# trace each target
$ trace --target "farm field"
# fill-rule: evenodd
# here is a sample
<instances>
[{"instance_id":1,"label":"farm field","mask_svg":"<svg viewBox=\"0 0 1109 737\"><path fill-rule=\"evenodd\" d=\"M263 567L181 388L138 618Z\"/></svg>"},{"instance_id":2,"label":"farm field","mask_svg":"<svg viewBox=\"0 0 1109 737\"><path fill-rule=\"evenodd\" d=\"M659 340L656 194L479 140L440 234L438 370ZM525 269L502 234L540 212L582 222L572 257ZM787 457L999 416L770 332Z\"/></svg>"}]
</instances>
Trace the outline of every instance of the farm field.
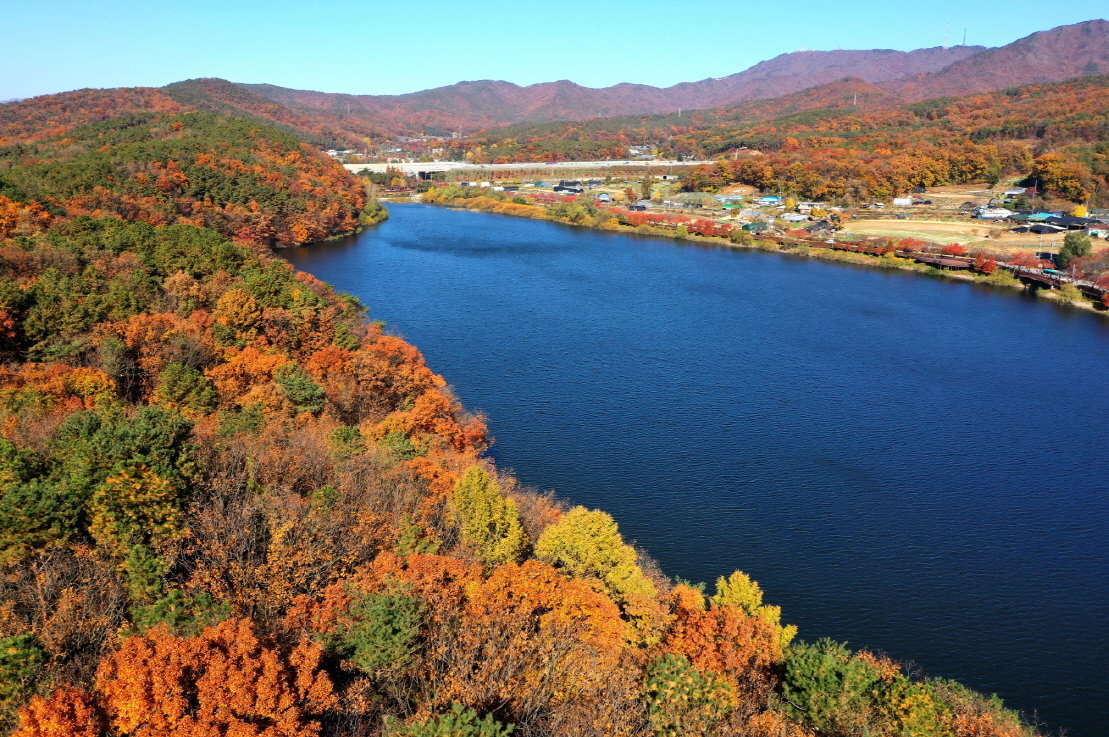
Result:
<instances>
[{"instance_id":1,"label":"farm field","mask_svg":"<svg viewBox=\"0 0 1109 737\"><path fill-rule=\"evenodd\" d=\"M927 242L950 244L956 243L1005 252L1015 250L1035 248L1045 250L1054 250L1061 242L1061 236L1042 238L1036 235L1017 235L1009 233L1005 225L986 224L982 221L973 222L949 221L924 221L876 219L851 221L845 224L844 232L853 235L899 238L912 238Z\"/></svg>"}]
</instances>

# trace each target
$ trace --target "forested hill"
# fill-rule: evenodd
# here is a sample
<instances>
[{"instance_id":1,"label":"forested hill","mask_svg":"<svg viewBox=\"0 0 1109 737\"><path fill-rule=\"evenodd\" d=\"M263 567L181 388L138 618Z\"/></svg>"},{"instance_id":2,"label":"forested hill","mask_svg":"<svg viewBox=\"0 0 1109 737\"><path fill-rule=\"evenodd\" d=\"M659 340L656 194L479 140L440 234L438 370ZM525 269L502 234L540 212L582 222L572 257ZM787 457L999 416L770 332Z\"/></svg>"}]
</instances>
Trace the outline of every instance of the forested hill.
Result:
<instances>
[{"instance_id":1,"label":"forested hill","mask_svg":"<svg viewBox=\"0 0 1109 737\"><path fill-rule=\"evenodd\" d=\"M735 180L765 188L785 185L805 198L842 199L850 187L856 196L882 198L920 186L934 186L984 180L1033 171L1040 186L1063 198L1104 206L1109 186L1109 77L1102 76L1002 90L995 92L901 104L881 90L859 79L849 79L775 100L757 101L726 109L684 112L681 116L629 117L580 123L513 127L450 143L477 163L604 157L633 145L652 145L663 157L726 158L713 168L696 171L685 181L689 188L714 190Z\"/></svg>"},{"instance_id":2,"label":"forested hill","mask_svg":"<svg viewBox=\"0 0 1109 737\"><path fill-rule=\"evenodd\" d=\"M1035 733L999 703L945 680L911 675L886 657L828 641L803 643L753 581L740 572L717 581L713 590L672 581L624 542L612 517L528 492L484 457L485 423L466 413L414 348L366 320L360 304L274 258L231 243L210 229L79 216L38 235L12 238L0 247L0 500L0 729L20 737L369 737L504 736L565 737L794 737L919 734L952 737L1031 737Z\"/></svg>"},{"instance_id":3,"label":"forested hill","mask_svg":"<svg viewBox=\"0 0 1109 737\"><path fill-rule=\"evenodd\" d=\"M623 83L604 88L587 88L566 79L524 86L498 80L476 80L400 95L346 94L290 89L270 84L245 84L244 88L346 131L388 130L392 135L425 133L449 135L460 129L486 129L525 122L582 121L628 115L666 114L680 110L733 107L752 100L778 98L848 77L859 78L906 102L986 91L1027 84L1062 81L1079 75L1109 74L1109 21L1093 20L1038 32L996 49L971 46L938 47L907 52L885 49L816 51L804 49L770 58L738 73L660 88L642 84ZM727 47L721 47L718 57L725 58Z\"/></svg>"},{"instance_id":4,"label":"forested hill","mask_svg":"<svg viewBox=\"0 0 1109 737\"><path fill-rule=\"evenodd\" d=\"M286 132L240 117L189 111L159 91L140 88L70 93L0 106L0 237L34 234L54 223L81 215L114 216L155 225L184 223L211 228L242 243L279 247L309 242L355 231L364 215L366 200L364 186L330 158Z\"/></svg>"},{"instance_id":5,"label":"forested hill","mask_svg":"<svg viewBox=\"0 0 1109 737\"><path fill-rule=\"evenodd\" d=\"M75 126L102 121L124 114L207 112L254 121L288 134L317 148L345 147L357 143L364 135L381 133L381 129L370 126L349 131L338 121L323 113L294 111L275 101L252 92L244 86L214 78L202 78L173 83L161 88L133 88L87 89L36 97L0 105L0 145L23 142L57 135Z\"/></svg>"},{"instance_id":6,"label":"forested hill","mask_svg":"<svg viewBox=\"0 0 1109 737\"><path fill-rule=\"evenodd\" d=\"M175 108L147 90L133 90L86 108L55 100L56 110L23 119L20 141L4 143L0 175L0 733L17 737L506 737L834 737L928 735L947 737L1032 737L1035 732L999 703L952 682L911 672L881 655L830 641L806 642L741 571L705 587L672 581L624 541L612 517L530 492L487 459L485 422L465 411L415 348L369 321L362 305L273 256L263 244L301 242L356 226L361 194L342 169L288 135L245 119Z\"/></svg>"}]
</instances>

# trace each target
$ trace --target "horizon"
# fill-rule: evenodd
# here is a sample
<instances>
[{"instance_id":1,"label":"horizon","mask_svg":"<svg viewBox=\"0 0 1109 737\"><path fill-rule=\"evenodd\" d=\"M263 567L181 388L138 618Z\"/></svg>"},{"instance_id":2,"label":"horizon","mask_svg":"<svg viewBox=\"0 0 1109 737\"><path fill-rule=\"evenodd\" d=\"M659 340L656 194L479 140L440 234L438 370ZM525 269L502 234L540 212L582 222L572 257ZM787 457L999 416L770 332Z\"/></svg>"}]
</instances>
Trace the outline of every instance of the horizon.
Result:
<instances>
[{"instance_id":1,"label":"horizon","mask_svg":"<svg viewBox=\"0 0 1109 737\"><path fill-rule=\"evenodd\" d=\"M215 77L243 84L269 84L285 88L356 95L404 95L468 82L501 81L522 87L565 81L596 90L626 83L666 89L676 84L727 77L781 55L805 51L907 51L963 45L964 31L967 46L998 47L1050 28L1101 19L1103 4L1079 0L1054 9L1045 24L1042 7L1027 0L1015 1L1004 18L948 0L940 0L908 24L855 0L831 9L814 1L796 4L788 23L770 9L757 7L740 12L723 0L698 0L684 8L680 18L659 0L648 0L630 11L571 0L554 9L536 8L524 19L508 0L490 0L462 7L439 0L423 4L415 26L406 6L392 1L369 6L357 0L331 0L309 7L284 0L274 3L246 0L231 4L200 0L187 10L172 4L112 0L93 6L68 0L47 4L16 0L8 10L12 27L48 29L49 44L33 33L14 35L0 52L0 63L10 73L0 78L0 100L7 102L87 88L156 87L190 79ZM356 63L364 57L371 66L384 57L391 67L381 74ZM581 24L565 27L574 7L580 9ZM721 53L687 53L692 48L718 47Z\"/></svg>"}]
</instances>

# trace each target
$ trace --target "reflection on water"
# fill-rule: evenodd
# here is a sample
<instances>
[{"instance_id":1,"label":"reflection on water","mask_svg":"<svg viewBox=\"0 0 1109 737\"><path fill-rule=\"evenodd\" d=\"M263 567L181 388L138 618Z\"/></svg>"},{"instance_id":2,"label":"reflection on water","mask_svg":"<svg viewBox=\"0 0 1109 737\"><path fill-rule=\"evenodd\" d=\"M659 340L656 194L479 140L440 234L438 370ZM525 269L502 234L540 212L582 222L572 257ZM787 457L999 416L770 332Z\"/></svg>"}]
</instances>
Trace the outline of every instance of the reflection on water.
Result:
<instances>
[{"instance_id":1,"label":"reflection on water","mask_svg":"<svg viewBox=\"0 0 1109 737\"><path fill-rule=\"evenodd\" d=\"M625 534L655 556L669 574L707 582L740 568L756 578L807 640L826 635L917 662L927 673L957 678L1078 737L1098 735L1109 718L1109 697L1102 686L1109 663L1103 635L1109 625L1108 436L1109 320L990 288L791 257L701 247L490 215L408 205L391 207L392 219L358 238L286 252L295 265L363 299L377 318L416 344L469 407L488 414L497 460L525 482L613 513Z\"/></svg>"}]
</instances>

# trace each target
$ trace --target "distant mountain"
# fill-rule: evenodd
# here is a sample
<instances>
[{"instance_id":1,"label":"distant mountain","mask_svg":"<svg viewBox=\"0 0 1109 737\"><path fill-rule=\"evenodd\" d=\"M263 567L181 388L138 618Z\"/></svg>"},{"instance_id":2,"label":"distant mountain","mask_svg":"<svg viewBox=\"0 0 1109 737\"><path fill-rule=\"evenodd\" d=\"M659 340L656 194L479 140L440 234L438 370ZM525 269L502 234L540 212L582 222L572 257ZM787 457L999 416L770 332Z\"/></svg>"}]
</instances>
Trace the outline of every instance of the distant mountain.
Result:
<instances>
[{"instance_id":1,"label":"distant mountain","mask_svg":"<svg viewBox=\"0 0 1109 737\"><path fill-rule=\"evenodd\" d=\"M1079 77L1109 74L1109 20L1093 20L1035 33L1005 46L986 50L934 72L887 82L881 86L906 99L917 100L982 92L1023 85L1062 81Z\"/></svg>"},{"instance_id":2,"label":"distant mountain","mask_svg":"<svg viewBox=\"0 0 1109 737\"><path fill-rule=\"evenodd\" d=\"M858 78L870 83L880 83L935 71L984 51L984 46L956 46L948 48L937 47L906 52L890 50L869 50L801 51L785 54L760 63L742 72L726 77L676 85L666 91L681 97L685 107L708 108L721 107L745 101L778 97L850 77Z\"/></svg>"},{"instance_id":3,"label":"distant mountain","mask_svg":"<svg viewBox=\"0 0 1109 737\"><path fill-rule=\"evenodd\" d=\"M1109 21L1095 20L1036 33L995 50L973 45L923 49L907 52L888 50L799 51L778 56L733 75L664 87L624 83L604 88L587 88L566 80L523 86L495 80L468 81L424 91L399 95L355 95L289 89L263 83L240 86L290 108L322 116L349 131L365 131L372 126L398 133L429 132L443 134L461 129L465 133L523 123L590 120L617 116L665 114L682 109L722 108L753 100L772 99L853 77L882 88L897 98L913 100L960 95L1034 83L1053 82L1109 72Z\"/></svg>"},{"instance_id":4,"label":"distant mountain","mask_svg":"<svg viewBox=\"0 0 1109 737\"><path fill-rule=\"evenodd\" d=\"M566 80L523 86L495 80L471 81L414 93L388 96L338 94L289 89L267 84L240 85L248 90L295 109L310 110L338 119L391 122L406 129L443 133L463 128L463 132L524 122L571 121L625 115L667 113L682 108L709 108L784 95L853 76L874 83L935 71L980 52L984 47L958 47L903 52L891 50L851 51L801 51L781 55L742 72L725 77L680 84L665 88L625 83L603 88L587 88Z\"/></svg>"},{"instance_id":5,"label":"distant mountain","mask_svg":"<svg viewBox=\"0 0 1109 737\"><path fill-rule=\"evenodd\" d=\"M362 146L365 139L424 133L447 134L461 130L464 135L522 124L593 121L622 116L667 115L681 110L715 110L719 120L741 119L845 105L832 99L841 94L875 105L959 95L1109 73L1109 21L1094 20L1039 32L997 49L961 46L910 51L870 50L801 51L783 54L733 75L664 87L624 83L600 89L584 87L566 80L523 86L494 80L471 81L403 95L359 95L297 90L266 84L238 84L219 79L188 80L157 89L84 90L0 104L0 143L47 135L58 129L132 112L199 110L264 122L319 148L349 148ZM783 108L767 102L811 90L811 94L790 99ZM849 90L843 87L844 79L863 87ZM751 109L740 109L748 101L756 103Z\"/></svg>"}]
</instances>

